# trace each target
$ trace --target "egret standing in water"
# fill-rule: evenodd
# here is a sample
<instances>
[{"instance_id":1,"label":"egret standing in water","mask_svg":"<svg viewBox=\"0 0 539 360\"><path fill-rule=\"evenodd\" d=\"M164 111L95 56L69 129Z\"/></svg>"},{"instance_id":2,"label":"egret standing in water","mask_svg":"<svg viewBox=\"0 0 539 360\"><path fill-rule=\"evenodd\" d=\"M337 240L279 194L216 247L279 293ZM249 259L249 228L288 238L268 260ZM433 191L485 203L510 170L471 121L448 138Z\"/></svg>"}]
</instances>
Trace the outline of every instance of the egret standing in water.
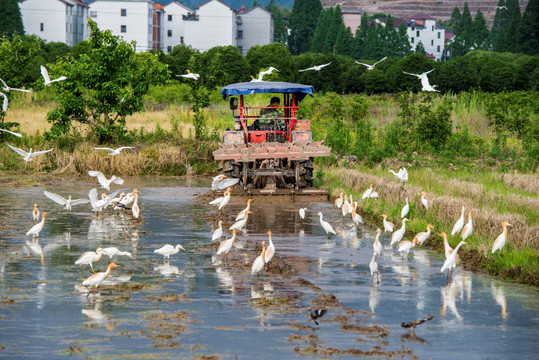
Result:
<instances>
[{"instance_id":1,"label":"egret standing in water","mask_svg":"<svg viewBox=\"0 0 539 360\"><path fill-rule=\"evenodd\" d=\"M246 208L239 212L235 219L235 221L237 221L241 220L245 218L245 215L247 211L250 211L251 202L254 200L252 198L247 200L247 204Z\"/></svg>"},{"instance_id":2,"label":"egret standing in water","mask_svg":"<svg viewBox=\"0 0 539 360\"><path fill-rule=\"evenodd\" d=\"M121 266L116 264L112 261L108 266L106 272L99 272L94 274L84 281L83 281L82 285L86 286L87 288L90 286L94 286L94 296L95 296L97 289L98 286L108 277L110 273L112 268L118 267L122 267Z\"/></svg>"},{"instance_id":3,"label":"egret standing in water","mask_svg":"<svg viewBox=\"0 0 539 360\"><path fill-rule=\"evenodd\" d=\"M97 248L95 252L91 251L85 252L80 256L78 260L74 261L76 265L83 265L83 270L85 266L89 264L91 266L92 272L96 272L94 271L92 262L96 262L100 260L103 254L109 255L108 254L105 250L101 248Z\"/></svg>"},{"instance_id":4,"label":"egret standing in water","mask_svg":"<svg viewBox=\"0 0 539 360\"><path fill-rule=\"evenodd\" d=\"M181 244L177 244L175 247L169 244L167 244L162 247L153 251L156 253L164 256L164 262L166 258L167 259L170 260L170 255L173 255L178 253L180 249L186 251L186 250Z\"/></svg>"},{"instance_id":5,"label":"egret standing in water","mask_svg":"<svg viewBox=\"0 0 539 360\"><path fill-rule=\"evenodd\" d=\"M299 210L299 214L301 219L305 219L306 213L307 208L300 208Z\"/></svg>"},{"instance_id":6,"label":"egret standing in water","mask_svg":"<svg viewBox=\"0 0 539 360\"><path fill-rule=\"evenodd\" d=\"M35 202L33 209L33 219L34 221L38 221L40 217L40 212L38 208L40 206L36 203Z\"/></svg>"},{"instance_id":7,"label":"egret standing in water","mask_svg":"<svg viewBox=\"0 0 539 360\"><path fill-rule=\"evenodd\" d=\"M212 241L216 241L222 237L223 233L222 225L223 221L221 220L219 220L218 224L218 228L216 229L215 230L212 235Z\"/></svg>"},{"instance_id":8,"label":"egret standing in water","mask_svg":"<svg viewBox=\"0 0 539 360\"><path fill-rule=\"evenodd\" d=\"M442 273L446 270L448 270L448 278L449 278L451 271L451 269L455 267L456 265L456 256L459 249L462 245L466 244L466 242L462 241L460 241L460 242L447 258L444 263L440 271Z\"/></svg>"},{"instance_id":9,"label":"egret standing in water","mask_svg":"<svg viewBox=\"0 0 539 360\"><path fill-rule=\"evenodd\" d=\"M393 247L393 245L401 241L404 235L405 231L405 225L407 221L411 221L409 219L405 218L403 218L402 221L402 227L392 233L390 245Z\"/></svg>"},{"instance_id":10,"label":"egret standing in water","mask_svg":"<svg viewBox=\"0 0 539 360\"><path fill-rule=\"evenodd\" d=\"M237 229L238 231L242 231L246 226L246 224L248 220L248 215L254 213L251 211L247 211L245 214L245 218L236 222L228 229L231 230Z\"/></svg>"},{"instance_id":11,"label":"egret standing in water","mask_svg":"<svg viewBox=\"0 0 539 360\"><path fill-rule=\"evenodd\" d=\"M332 226L327 222L323 220L323 215L320 211L316 214L320 216L320 223L321 225L328 235L328 237L332 234L336 235L336 233Z\"/></svg>"},{"instance_id":12,"label":"egret standing in water","mask_svg":"<svg viewBox=\"0 0 539 360\"><path fill-rule=\"evenodd\" d=\"M339 197L334 201L335 206L340 209L342 207L343 203L343 192L341 192Z\"/></svg>"},{"instance_id":13,"label":"egret standing in water","mask_svg":"<svg viewBox=\"0 0 539 360\"><path fill-rule=\"evenodd\" d=\"M225 255L225 259L227 258L227 254L231 249L236 239L237 235L237 229L234 229L232 238L222 241L219 245L218 250L216 254L219 255L224 253Z\"/></svg>"},{"instance_id":14,"label":"egret standing in water","mask_svg":"<svg viewBox=\"0 0 539 360\"><path fill-rule=\"evenodd\" d=\"M262 249L261 253L254 261L252 265L252 268L251 275L257 274L257 282L258 284L259 275L260 271L262 271L264 267L265 263L264 258L265 260L265 241L262 241Z\"/></svg>"},{"instance_id":15,"label":"egret standing in water","mask_svg":"<svg viewBox=\"0 0 539 360\"><path fill-rule=\"evenodd\" d=\"M39 237L39 234L42 229L43 229L45 222L45 217L48 213L47 212L43 212L42 217L42 221L39 223L34 225L26 234L26 236L31 235L33 235L33 237Z\"/></svg>"},{"instance_id":16,"label":"egret standing in water","mask_svg":"<svg viewBox=\"0 0 539 360\"><path fill-rule=\"evenodd\" d=\"M382 250L382 245L379 239L379 238L381 234L381 230L382 229L378 228L376 230L375 242L374 240L373 247L374 253L377 257L378 259L381 254Z\"/></svg>"},{"instance_id":17,"label":"egret standing in water","mask_svg":"<svg viewBox=\"0 0 539 360\"><path fill-rule=\"evenodd\" d=\"M384 232L393 232L394 228L394 224L392 222L388 221L387 220L387 214L383 214L381 215L383 218Z\"/></svg>"},{"instance_id":18,"label":"egret standing in water","mask_svg":"<svg viewBox=\"0 0 539 360\"><path fill-rule=\"evenodd\" d=\"M273 257L275 253L275 247L272 241L272 233L273 232L269 231L267 233L269 237L268 242L269 240L269 245L266 250L264 256L264 261L266 264L270 262Z\"/></svg>"},{"instance_id":19,"label":"egret standing in water","mask_svg":"<svg viewBox=\"0 0 539 360\"><path fill-rule=\"evenodd\" d=\"M508 235L507 226L513 227L512 226L508 221L503 221L502 225L503 229L503 231L496 239L492 247L492 254L499 250L501 251L506 242Z\"/></svg>"},{"instance_id":20,"label":"egret standing in water","mask_svg":"<svg viewBox=\"0 0 539 360\"><path fill-rule=\"evenodd\" d=\"M374 274L376 274L376 281L377 285L380 281L379 280L379 273L377 259L376 253L373 253L373 255L371 261L370 260L369 266L371 277L371 282L372 284L372 279Z\"/></svg>"}]
</instances>

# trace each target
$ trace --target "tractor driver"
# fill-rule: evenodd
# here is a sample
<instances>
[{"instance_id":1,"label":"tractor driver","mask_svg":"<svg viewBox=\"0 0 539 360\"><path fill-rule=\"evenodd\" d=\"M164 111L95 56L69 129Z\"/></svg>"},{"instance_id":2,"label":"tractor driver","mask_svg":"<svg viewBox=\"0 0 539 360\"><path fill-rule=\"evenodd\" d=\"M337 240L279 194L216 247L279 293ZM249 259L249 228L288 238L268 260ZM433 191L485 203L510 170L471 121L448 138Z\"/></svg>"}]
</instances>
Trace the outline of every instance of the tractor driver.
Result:
<instances>
[{"instance_id":1,"label":"tractor driver","mask_svg":"<svg viewBox=\"0 0 539 360\"><path fill-rule=\"evenodd\" d=\"M249 128L251 130L265 130L269 128L273 128L275 119L282 118L283 115L277 109L280 105L280 97L271 97L270 103L267 107L260 110L260 115L259 119L255 120ZM277 122L277 126L284 124L284 120L280 119Z\"/></svg>"}]
</instances>

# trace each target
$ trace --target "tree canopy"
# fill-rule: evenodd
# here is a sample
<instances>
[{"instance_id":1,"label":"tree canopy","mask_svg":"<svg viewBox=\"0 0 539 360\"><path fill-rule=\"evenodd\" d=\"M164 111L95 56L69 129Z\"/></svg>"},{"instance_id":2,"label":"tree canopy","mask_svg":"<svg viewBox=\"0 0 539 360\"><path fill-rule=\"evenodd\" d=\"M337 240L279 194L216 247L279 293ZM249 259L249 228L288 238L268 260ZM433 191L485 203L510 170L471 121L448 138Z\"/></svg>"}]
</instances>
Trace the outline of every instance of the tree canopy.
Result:
<instances>
[{"instance_id":1,"label":"tree canopy","mask_svg":"<svg viewBox=\"0 0 539 360\"><path fill-rule=\"evenodd\" d=\"M0 14L2 14L0 17L0 36L6 36L11 39L16 35L24 35L24 28L21 14L19 6L17 0L0 0Z\"/></svg>"}]
</instances>

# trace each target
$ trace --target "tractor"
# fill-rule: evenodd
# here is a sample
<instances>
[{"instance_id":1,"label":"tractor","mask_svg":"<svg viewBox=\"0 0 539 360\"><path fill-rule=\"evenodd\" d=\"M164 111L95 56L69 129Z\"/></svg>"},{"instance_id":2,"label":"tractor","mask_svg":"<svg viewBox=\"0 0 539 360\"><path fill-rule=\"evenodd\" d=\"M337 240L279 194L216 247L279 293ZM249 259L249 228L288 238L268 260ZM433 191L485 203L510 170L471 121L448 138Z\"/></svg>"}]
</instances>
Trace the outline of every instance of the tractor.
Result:
<instances>
[{"instance_id":1,"label":"tractor","mask_svg":"<svg viewBox=\"0 0 539 360\"><path fill-rule=\"evenodd\" d=\"M223 141L213 153L214 158L219 164L219 170L229 178L238 178L240 187L249 194L307 194L321 194L328 191L323 189L313 189L313 157L330 156L331 149L323 144L323 140L313 142L310 130L310 120L297 119L298 105L307 95L312 96L314 90L313 86L283 82L261 82L236 83L223 87L221 93L225 99L229 99L230 108L233 112L234 126L223 132ZM278 94L279 104L275 103L264 107L252 107L246 101L246 96L259 93Z\"/></svg>"}]
</instances>

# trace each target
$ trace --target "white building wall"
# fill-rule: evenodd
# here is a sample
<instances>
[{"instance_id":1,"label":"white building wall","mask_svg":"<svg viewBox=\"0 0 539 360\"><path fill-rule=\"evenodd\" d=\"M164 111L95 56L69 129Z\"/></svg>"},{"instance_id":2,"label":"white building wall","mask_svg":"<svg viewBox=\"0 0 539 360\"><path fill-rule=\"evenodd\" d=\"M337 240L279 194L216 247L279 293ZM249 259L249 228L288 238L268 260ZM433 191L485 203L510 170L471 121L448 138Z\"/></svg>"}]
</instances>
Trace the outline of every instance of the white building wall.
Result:
<instances>
[{"instance_id":1,"label":"white building wall","mask_svg":"<svg viewBox=\"0 0 539 360\"><path fill-rule=\"evenodd\" d=\"M185 22L182 17L193 11L177 1L174 1L165 7L165 12L163 25L164 31L164 52L168 53L176 46L182 43L185 38Z\"/></svg>"},{"instance_id":2,"label":"white building wall","mask_svg":"<svg viewBox=\"0 0 539 360\"><path fill-rule=\"evenodd\" d=\"M414 26L414 24L408 26L407 30L411 45L414 51L418 43L421 41L427 53L434 55L437 61L441 60L443 54L444 48L445 29L437 27L435 20L425 20L425 26Z\"/></svg>"},{"instance_id":3,"label":"white building wall","mask_svg":"<svg viewBox=\"0 0 539 360\"><path fill-rule=\"evenodd\" d=\"M153 22L152 13L153 9L151 0L112 1L108 0L98 0L90 4L89 13L91 18L96 21L99 28L103 30L108 29L115 35L119 35L127 42L136 41L136 52L145 52L152 49L152 37L153 29L152 22ZM125 16L122 16L122 9L125 9Z\"/></svg>"},{"instance_id":4,"label":"white building wall","mask_svg":"<svg viewBox=\"0 0 539 360\"><path fill-rule=\"evenodd\" d=\"M73 45L72 27L73 23L72 16L67 16L71 13L72 5L59 0L26 0L19 1L19 5L26 34L34 34L49 42L62 42L68 45Z\"/></svg>"},{"instance_id":5,"label":"white building wall","mask_svg":"<svg viewBox=\"0 0 539 360\"><path fill-rule=\"evenodd\" d=\"M216 0L212 0L200 6L196 13L198 16L198 20L185 20L185 43L200 51L206 51L215 46L226 46L230 45L237 46L236 39L236 32L235 11L223 3Z\"/></svg>"},{"instance_id":6,"label":"white building wall","mask_svg":"<svg viewBox=\"0 0 539 360\"><path fill-rule=\"evenodd\" d=\"M273 17L271 13L262 8L257 6L246 13L237 15L241 18L241 25L238 25L237 32L241 31L242 38L238 38L238 47L241 46L241 50L243 55L247 54L248 50L253 46L258 45L264 45L272 43L274 30Z\"/></svg>"}]
</instances>

